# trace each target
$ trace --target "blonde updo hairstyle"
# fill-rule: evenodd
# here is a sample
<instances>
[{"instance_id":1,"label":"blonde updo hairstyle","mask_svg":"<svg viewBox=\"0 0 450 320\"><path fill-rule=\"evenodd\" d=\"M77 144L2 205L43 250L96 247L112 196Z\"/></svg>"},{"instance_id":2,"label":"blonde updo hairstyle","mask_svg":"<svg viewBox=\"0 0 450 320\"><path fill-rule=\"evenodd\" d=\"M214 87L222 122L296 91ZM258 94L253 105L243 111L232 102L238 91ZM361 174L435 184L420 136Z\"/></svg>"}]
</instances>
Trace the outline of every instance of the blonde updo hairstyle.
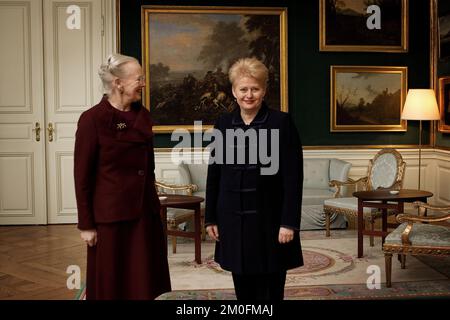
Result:
<instances>
[{"instance_id":1,"label":"blonde updo hairstyle","mask_svg":"<svg viewBox=\"0 0 450 320\"><path fill-rule=\"evenodd\" d=\"M268 70L266 66L259 60L255 58L241 58L232 65L229 70L229 79L232 85L234 85L235 81L241 78L245 77L249 77L253 78L262 85L266 88L268 81Z\"/></svg>"},{"instance_id":2,"label":"blonde updo hairstyle","mask_svg":"<svg viewBox=\"0 0 450 320\"><path fill-rule=\"evenodd\" d=\"M119 54L111 54L108 58L106 62L101 65L98 72L100 79L101 79L104 91L107 95L111 94L113 86L113 81L117 78L122 78L126 76L126 72L124 67L127 63L134 62L139 64L138 60L133 57L123 55Z\"/></svg>"}]
</instances>

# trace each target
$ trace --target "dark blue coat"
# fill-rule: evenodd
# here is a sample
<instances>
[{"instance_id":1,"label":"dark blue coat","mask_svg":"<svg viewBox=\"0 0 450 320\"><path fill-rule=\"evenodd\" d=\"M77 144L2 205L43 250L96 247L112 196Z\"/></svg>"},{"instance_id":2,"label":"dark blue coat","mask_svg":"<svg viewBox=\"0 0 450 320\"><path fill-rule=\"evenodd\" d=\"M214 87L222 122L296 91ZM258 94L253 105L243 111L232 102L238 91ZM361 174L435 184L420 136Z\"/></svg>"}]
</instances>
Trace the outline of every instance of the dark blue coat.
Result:
<instances>
[{"instance_id":1,"label":"dark blue coat","mask_svg":"<svg viewBox=\"0 0 450 320\"><path fill-rule=\"evenodd\" d=\"M220 242L216 242L215 260L224 269L237 274L264 274L288 270L303 265L301 246L299 237L303 176L303 165L302 148L298 133L289 114L271 109L263 104L257 115L250 125L245 125L241 117L239 107L231 113L221 116L216 123L215 128L221 131L224 137L223 160L233 149L235 158L238 151L246 150L245 164L226 164L211 163L208 168L206 198L205 225L218 224ZM271 175L261 175L261 167L269 167L271 164L263 164L258 157L257 163L250 163L247 151L252 148L250 139L245 139L245 144L235 139L233 143L225 139L227 129L242 129L246 134L249 130L256 129L258 142L265 140L261 135L261 129L268 129L268 141L270 141L270 129L279 129L279 167L276 173ZM280 225L295 230L294 240L286 244L279 244L278 239ZM277 150L269 143L269 155ZM217 157L217 150L212 150L212 156Z\"/></svg>"}]
</instances>

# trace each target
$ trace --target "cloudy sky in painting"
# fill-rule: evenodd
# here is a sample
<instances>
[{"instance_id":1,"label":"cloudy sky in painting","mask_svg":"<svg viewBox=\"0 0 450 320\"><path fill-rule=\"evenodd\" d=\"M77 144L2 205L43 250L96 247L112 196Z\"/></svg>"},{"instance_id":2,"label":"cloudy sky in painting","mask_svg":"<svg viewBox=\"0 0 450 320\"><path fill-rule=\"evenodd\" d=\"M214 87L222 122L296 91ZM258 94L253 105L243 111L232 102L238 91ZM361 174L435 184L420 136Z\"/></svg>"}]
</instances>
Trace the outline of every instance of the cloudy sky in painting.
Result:
<instances>
[{"instance_id":1,"label":"cloudy sky in painting","mask_svg":"<svg viewBox=\"0 0 450 320\"><path fill-rule=\"evenodd\" d=\"M184 13L177 14L171 13L169 14L151 14L149 20L150 64L162 63L169 66L171 71L189 71L202 69L202 61L198 61L197 58L202 48L200 44L204 44L209 35L211 34L216 23L220 21L229 23L234 21L242 25L244 18L242 15L218 14L198 14ZM233 38L228 43L224 43L224 46L233 45Z\"/></svg>"},{"instance_id":2,"label":"cloudy sky in painting","mask_svg":"<svg viewBox=\"0 0 450 320\"><path fill-rule=\"evenodd\" d=\"M356 12L363 14L367 13L366 12L366 8L367 6L365 5L363 0L345 0L343 1L342 1L345 5L343 9L351 9Z\"/></svg>"},{"instance_id":3,"label":"cloudy sky in painting","mask_svg":"<svg viewBox=\"0 0 450 320\"><path fill-rule=\"evenodd\" d=\"M351 88L351 90L357 89L356 95L350 98L348 102L355 105L359 104L359 99L361 98L370 103L379 94L388 88L388 93L391 94L401 89L401 75L397 73L387 74L368 73L361 72L363 73L337 73L336 77L337 83L337 90L347 92L347 90Z\"/></svg>"}]
</instances>

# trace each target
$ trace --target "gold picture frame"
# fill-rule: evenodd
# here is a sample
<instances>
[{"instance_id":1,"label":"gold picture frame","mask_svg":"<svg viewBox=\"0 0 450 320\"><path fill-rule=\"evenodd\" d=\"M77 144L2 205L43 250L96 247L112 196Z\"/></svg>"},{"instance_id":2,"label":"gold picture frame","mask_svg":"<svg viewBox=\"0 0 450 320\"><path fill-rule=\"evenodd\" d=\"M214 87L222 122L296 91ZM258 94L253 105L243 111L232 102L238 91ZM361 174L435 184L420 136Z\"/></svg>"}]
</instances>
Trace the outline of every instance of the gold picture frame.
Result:
<instances>
[{"instance_id":1,"label":"gold picture frame","mask_svg":"<svg viewBox=\"0 0 450 320\"><path fill-rule=\"evenodd\" d=\"M439 77L439 107L441 118L439 122L439 130L442 132L450 132L450 76L445 77Z\"/></svg>"},{"instance_id":2,"label":"gold picture frame","mask_svg":"<svg viewBox=\"0 0 450 320\"><path fill-rule=\"evenodd\" d=\"M407 125L406 120L401 120L401 114L406 96L407 90L407 67L377 66L331 66L330 73L331 78L330 113L330 132L363 132L406 131Z\"/></svg>"},{"instance_id":3,"label":"gold picture frame","mask_svg":"<svg viewBox=\"0 0 450 320\"><path fill-rule=\"evenodd\" d=\"M269 82L265 100L271 108L283 111L288 111L287 22L287 8L243 7L173 6L162 6L146 5L141 7L142 35L142 63L146 80L146 87L143 96L144 105L149 108L154 120L153 132L166 133L178 129L194 130L194 121L203 120L203 130L211 128L220 113L229 111L236 106L232 95L227 73L231 64L239 58L253 56L263 61L269 69Z\"/></svg>"},{"instance_id":4,"label":"gold picture frame","mask_svg":"<svg viewBox=\"0 0 450 320\"><path fill-rule=\"evenodd\" d=\"M439 20L440 18L438 12L439 4L443 0L430 0L430 78L430 82L432 87L435 91L438 99L441 118L437 123L437 131L444 133L450 133L450 119L448 119L448 115L445 111L445 96L446 88L442 88L442 86L446 86L450 77L446 71L449 67L446 67L448 60L442 60L440 57L440 35ZM436 137L435 132L433 129L432 134L433 143L435 143Z\"/></svg>"},{"instance_id":5,"label":"gold picture frame","mask_svg":"<svg viewBox=\"0 0 450 320\"><path fill-rule=\"evenodd\" d=\"M389 7L384 8L380 7L380 16L381 22L380 29L369 29L366 23L370 15L366 11L369 1L365 0L319 0L319 51L343 52L380 52L403 53L408 52L408 0L387 0L392 2ZM395 18L387 14L387 10L398 10L398 16L394 14Z\"/></svg>"}]
</instances>

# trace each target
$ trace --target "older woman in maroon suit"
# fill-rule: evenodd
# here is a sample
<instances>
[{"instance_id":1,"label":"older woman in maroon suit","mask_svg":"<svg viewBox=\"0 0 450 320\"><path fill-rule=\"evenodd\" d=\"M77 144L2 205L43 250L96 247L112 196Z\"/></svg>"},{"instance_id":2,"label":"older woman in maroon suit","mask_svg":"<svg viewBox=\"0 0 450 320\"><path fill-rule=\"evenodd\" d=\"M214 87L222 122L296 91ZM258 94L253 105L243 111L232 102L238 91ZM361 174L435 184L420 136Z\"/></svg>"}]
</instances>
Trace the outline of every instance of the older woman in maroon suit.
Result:
<instances>
[{"instance_id":1,"label":"older woman in maroon suit","mask_svg":"<svg viewBox=\"0 0 450 320\"><path fill-rule=\"evenodd\" d=\"M99 74L107 93L99 103L83 113L79 119L75 145L74 164L75 187L79 218L78 227L81 231L81 238L88 244L87 278L86 299L153 299L163 293L171 290L164 232L159 214L159 201L154 184L154 155L152 139L151 120L149 112L139 103L142 89L145 85L141 67L135 58L114 54L109 57L107 62L100 67Z\"/></svg>"}]
</instances>

